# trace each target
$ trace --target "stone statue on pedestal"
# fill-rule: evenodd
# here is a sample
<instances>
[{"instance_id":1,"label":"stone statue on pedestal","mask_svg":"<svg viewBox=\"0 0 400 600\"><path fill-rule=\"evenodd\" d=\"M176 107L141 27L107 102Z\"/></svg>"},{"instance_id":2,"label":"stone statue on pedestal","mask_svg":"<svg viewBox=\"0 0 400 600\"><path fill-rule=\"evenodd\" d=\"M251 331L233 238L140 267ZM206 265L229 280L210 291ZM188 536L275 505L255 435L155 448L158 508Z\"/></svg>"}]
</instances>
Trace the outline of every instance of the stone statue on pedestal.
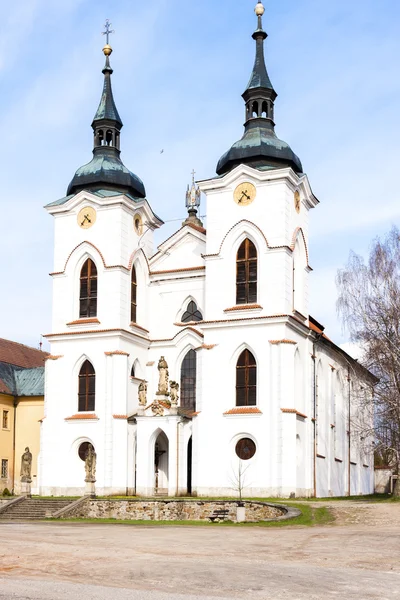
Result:
<instances>
[{"instance_id":1,"label":"stone statue on pedestal","mask_svg":"<svg viewBox=\"0 0 400 600\"><path fill-rule=\"evenodd\" d=\"M159 382L157 395L169 396L168 386L169 382L169 378L168 365L163 355L159 361L158 365L159 375Z\"/></svg>"},{"instance_id":2,"label":"stone statue on pedestal","mask_svg":"<svg viewBox=\"0 0 400 600\"><path fill-rule=\"evenodd\" d=\"M31 475L32 463L32 454L27 446L24 453L21 458L21 470L20 474L21 478L21 482L26 483L31 483L32 481Z\"/></svg>"},{"instance_id":3,"label":"stone statue on pedestal","mask_svg":"<svg viewBox=\"0 0 400 600\"><path fill-rule=\"evenodd\" d=\"M170 384L170 394L171 406L175 406L175 408L178 404L179 396L178 394L179 390L179 385L176 381L171 381Z\"/></svg>"},{"instance_id":4,"label":"stone statue on pedestal","mask_svg":"<svg viewBox=\"0 0 400 600\"><path fill-rule=\"evenodd\" d=\"M32 454L27 446L24 453L21 458L21 468L20 472L21 480L21 492L23 496L31 497L31 488L32 478L31 474L32 468Z\"/></svg>"},{"instance_id":5,"label":"stone statue on pedestal","mask_svg":"<svg viewBox=\"0 0 400 600\"><path fill-rule=\"evenodd\" d=\"M139 406L145 407L147 404L147 383L144 381L142 381L139 386L138 391Z\"/></svg>"},{"instance_id":6,"label":"stone statue on pedestal","mask_svg":"<svg viewBox=\"0 0 400 600\"><path fill-rule=\"evenodd\" d=\"M85 461L85 471L86 475L85 480L86 483L95 483L96 479L96 466L97 456L93 447L90 443L86 452Z\"/></svg>"}]
</instances>

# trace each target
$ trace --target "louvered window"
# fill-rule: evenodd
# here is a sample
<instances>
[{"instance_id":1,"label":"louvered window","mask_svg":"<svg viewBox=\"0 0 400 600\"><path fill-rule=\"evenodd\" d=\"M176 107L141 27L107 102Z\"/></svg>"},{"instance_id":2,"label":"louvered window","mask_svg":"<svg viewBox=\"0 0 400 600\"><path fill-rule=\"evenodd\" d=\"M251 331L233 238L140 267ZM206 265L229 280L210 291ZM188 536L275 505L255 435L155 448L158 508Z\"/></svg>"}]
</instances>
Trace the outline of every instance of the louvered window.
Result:
<instances>
[{"instance_id":1,"label":"louvered window","mask_svg":"<svg viewBox=\"0 0 400 600\"><path fill-rule=\"evenodd\" d=\"M87 359L83 364L80 371L79 376L78 408L79 412L91 412L95 410L95 388L96 380L95 371L92 364Z\"/></svg>"},{"instance_id":2,"label":"louvered window","mask_svg":"<svg viewBox=\"0 0 400 600\"><path fill-rule=\"evenodd\" d=\"M249 239L245 239L239 248L237 253L236 268L236 305L247 304L252 304L257 302L257 253L255 245Z\"/></svg>"},{"instance_id":3,"label":"louvered window","mask_svg":"<svg viewBox=\"0 0 400 600\"><path fill-rule=\"evenodd\" d=\"M135 267L133 265L132 269L131 278L131 322L136 323L137 321L137 280Z\"/></svg>"},{"instance_id":4,"label":"louvered window","mask_svg":"<svg viewBox=\"0 0 400 600\"><path fill-rule=\"evenodd\" d=\"M236 406L255 406L257 402L256 394L257 390L257 367L255 359L251 352L247 349L243 351L238 360L236 370Z\"/></svg>"},{"instance_id":5,"label":"louvered window","mask_svg":"<svg viewBox=\"0 0 400 600\"><path fill-rule=\"evenodd\" d=\"M94 263L91 259L87 259L81 270L80 279L80 312L79 314L80 318L91 318L97 316L97 295L98 287L97 270Z\"/></svg>"}]
</instances>

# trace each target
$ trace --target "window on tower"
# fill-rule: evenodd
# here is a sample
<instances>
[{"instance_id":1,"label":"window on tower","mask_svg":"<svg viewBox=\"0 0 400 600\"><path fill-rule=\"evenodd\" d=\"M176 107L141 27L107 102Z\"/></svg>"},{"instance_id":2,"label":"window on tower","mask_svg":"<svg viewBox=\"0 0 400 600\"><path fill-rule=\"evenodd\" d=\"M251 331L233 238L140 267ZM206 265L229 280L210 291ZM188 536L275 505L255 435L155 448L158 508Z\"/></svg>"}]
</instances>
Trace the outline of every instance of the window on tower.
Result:
<instances>
[{"instance_id":1,"label":"window on tower","mask_svg":"<svg viewBox=\"0 0 400 600\"><path fill-rule=\"evenodd\" d=\"M97 291L98 287L97 276L97 270L95 264L91 259L87 259L81 270L80 279L80 310L79 314L80 318L89 318L97 316Z\"/></svg>"},{"instance_id":2,"label":"window on tower","mask_svg":"<svg viewBox=\"0 0 400 600\"><path fill-rule=\"evenodd\" d=\"M184 357L181 368L181 394L180 401L181 407L196 411L196 389L197 367L197 356L195 350L191 349Z\"/></svg>"},{"instance_id":3,"label":"window on tower","mask_svg":"<svg viewBox=\"0 0 400 600\"><path fill-rule=\"evenodd\" d=\"M257 302L257 251L255 245L249 239L245 239L238 249L236 263L236 305L247 304L251 304Z\"/></svg>"},{"instance_id":4,"label":"window on tower","mask_svg":"<svg viewBox=\"0 0 400 600\"><path fill-rule=\"evenodd\" d=\"M95 383L96 377L94 367L87 359L83 364L80 371L79 376L78 406L79 412L91 412L95 410Z\"/></svg>"},{"instance_id":5,"label":"window on tower","mask_svg":"<svg viewBox=\"0 0 400 600\"><path fill-rule=\"evenodd\" d=\"M132 269L131 278L131 322L136 323L137 321L137 279L135 267L133 265Z\"/></svg>"},{"instance_id":6,"label":"window on tower","mask_svg":"<svg viewBox=\"0 0 400 600\"><path fill-rule=\"evenodd\" d=\"M236 371L236 406L256 406L257 386L257 368L256 361L252 353L246 349L241 354L237 362Z\"/></svg>"},{"instance_id":7,"label":"window on tower","mask_svg":"<svg viewBox=\"0 0 400 600\"><path fill-rule=\"evenodd\" d=\"M194 301L190 301L185 312L184 313L181 320L184 323L189 322L202 321L203 319L202 313L199 311L197 306L195 302Z\"/></svg>"}]
</instances>

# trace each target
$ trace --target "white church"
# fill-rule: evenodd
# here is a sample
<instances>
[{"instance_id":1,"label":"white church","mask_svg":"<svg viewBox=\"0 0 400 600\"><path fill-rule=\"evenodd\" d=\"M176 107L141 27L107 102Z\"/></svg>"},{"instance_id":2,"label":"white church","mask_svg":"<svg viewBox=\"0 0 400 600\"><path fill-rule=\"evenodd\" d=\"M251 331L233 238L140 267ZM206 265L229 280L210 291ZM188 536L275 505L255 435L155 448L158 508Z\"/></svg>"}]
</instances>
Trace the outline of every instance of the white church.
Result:
<instances>
[{"instance_id":1,"label":"white church","mask_svg":"<svg viewBox=\"0 0 400 600\"><path fill-rule=\"evenodd\" d=\"M214 177L191 185L187 193L188 217L175 233L154 249L154 232L164 223L153 211L142 181L125 167L120 158L121 120L111 91L110 44L105 45L104 89L93 123L94 145L92 161L77 170L68 188L67 196L45 207L55 222L52 331L47 337L52 349L46 364L45 405L39 461L39 492L44 495L83 495L85 491L85 454L92 444L97 458L95 491L98 495L237 496L239 486L246 497L336 496L373 493L373 446L361 442L353 420L357 417L356 390L369 395L374 378L325 335L323 326L309 316L309 214L318 204L298 156L275 134L274 105L277 96L266 70L264 55L263 5L260 1L255 8L258 23L254 34L256 57L250 80L244 93L245 117L244 135L219 160ZM202 193L206 203L207 231L197 215Z\"/></svg>"}]
</instances>

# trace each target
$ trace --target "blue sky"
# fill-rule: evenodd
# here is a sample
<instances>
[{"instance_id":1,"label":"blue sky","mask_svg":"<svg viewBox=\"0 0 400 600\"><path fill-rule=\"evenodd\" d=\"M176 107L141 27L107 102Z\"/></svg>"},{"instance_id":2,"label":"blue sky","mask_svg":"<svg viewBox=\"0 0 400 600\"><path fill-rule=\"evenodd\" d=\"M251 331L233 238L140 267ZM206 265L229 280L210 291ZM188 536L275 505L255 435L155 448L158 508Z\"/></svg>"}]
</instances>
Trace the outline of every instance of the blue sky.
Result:
<instances>
[{"instance_id":1,"label":"blue sky","mask_svg":"<svg viewBox=\"0 0 400 600\"><path fill-rule=\"evenodd\" d=\"M42 206L63 196L76 168L90 160L92 147L91 123L102 90L102 24L109 17L116 32L112 40L113 87L117 105L125 126L122 131L122 156L124 163L144 180L151 206L167 223L157 240L167 237L185 214L184 194L194 166L199 180L213 176L218 158L241 136L244 112L242 97L255 57L251 34L255 27L254 0L184 2L180 0L153 0L148 3L131 0L21 0L3 6L0 51L2 157L0 205L1 224L0 249L1 253L0 336L37 346L41 333L50 332L53 222ZM328 335L338 342L346 341L335 311L336 290L334 280L337 269L345 265L350 249L366 254L372 239L400 221L400 191L396 179L399 169L400 107L400 3L396 0L334 0L267 0L264 27L269 33L266 56L270 77L279 95L276 104L277 135L288 142L300 157L320 205L310 214L311 313L327 327Z\"/></svg>"}]
</instances>

